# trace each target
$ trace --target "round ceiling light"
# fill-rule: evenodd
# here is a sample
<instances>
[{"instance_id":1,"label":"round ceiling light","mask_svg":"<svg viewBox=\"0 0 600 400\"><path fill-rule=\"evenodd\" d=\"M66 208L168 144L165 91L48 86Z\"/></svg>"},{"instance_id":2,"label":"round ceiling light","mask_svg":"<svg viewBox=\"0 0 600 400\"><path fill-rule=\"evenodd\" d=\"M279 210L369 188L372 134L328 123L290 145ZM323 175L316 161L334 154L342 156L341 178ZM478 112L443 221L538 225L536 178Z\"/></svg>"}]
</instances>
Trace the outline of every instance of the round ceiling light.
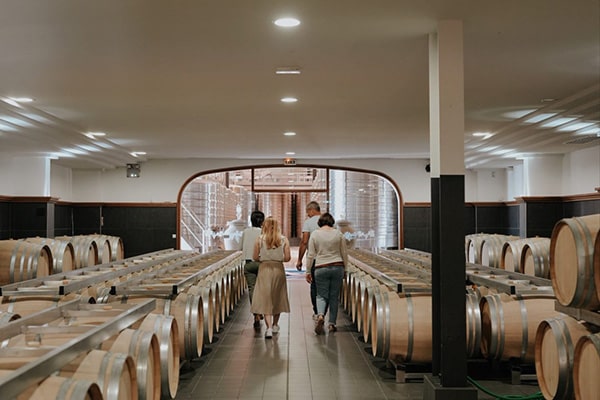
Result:
<instances>
[{"instance_id":1,"label":"round ceiling light","mask_svg":"<svg viewBox=\"0 0 600 400\"><path fill-rule=\"evenodd\" d=\"M274 24L280 27L286 27L284 28L290 27L294 27L300 25L300 21L298 19L289 17L283 17L285 18L280 18L274 21Z\"/></svg>"}]
</instances>

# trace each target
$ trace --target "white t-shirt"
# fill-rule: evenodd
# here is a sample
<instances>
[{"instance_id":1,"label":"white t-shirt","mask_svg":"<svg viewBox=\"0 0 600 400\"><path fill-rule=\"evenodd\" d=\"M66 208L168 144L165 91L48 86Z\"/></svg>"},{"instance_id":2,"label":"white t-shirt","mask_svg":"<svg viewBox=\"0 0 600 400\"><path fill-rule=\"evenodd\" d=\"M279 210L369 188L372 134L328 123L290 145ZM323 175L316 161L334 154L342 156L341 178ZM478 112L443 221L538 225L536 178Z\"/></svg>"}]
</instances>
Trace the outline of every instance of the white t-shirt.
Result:
<instances>
[{"instance_id":1,"label":"white t-shirt","mask_svg":"<svg viewBox=\"0 0 600 400\"><path fill-rule=\"evenodd\" d=\"M242 248L242 256L244 260L252 260L253 256L254 246L257 239L261 233L261 228L257 227L248 227L243 231L241 240Z\"/></svg>"}]
</instances>

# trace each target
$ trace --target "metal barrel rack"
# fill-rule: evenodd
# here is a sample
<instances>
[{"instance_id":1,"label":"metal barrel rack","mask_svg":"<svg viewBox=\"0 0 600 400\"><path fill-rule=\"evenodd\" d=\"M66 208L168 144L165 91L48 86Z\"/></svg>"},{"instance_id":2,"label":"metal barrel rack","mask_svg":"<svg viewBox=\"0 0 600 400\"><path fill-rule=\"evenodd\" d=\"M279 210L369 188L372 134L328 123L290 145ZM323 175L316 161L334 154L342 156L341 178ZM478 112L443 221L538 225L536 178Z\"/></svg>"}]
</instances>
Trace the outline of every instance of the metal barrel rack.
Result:
<instances>
[{"instance_id":1,"label":"metal barrel rack","mask_svg":"<svg viewBox=\"0 0 600 400\"><path fill-rule=\"evenodd\" d=\"M37 384L71 362L81 354L97 347L104 341L143 318L155 308L154 299L133 305L113 305L109 313L103 306L83 304L76 300L60 303L57 307L47 309L4 325L0 327L0 341L5 341L30 330L35 333L36 330L44 329L51 330L51 327L40 327L53 321L67 317L71 314L83 311L90 314L98 312L103 313L107 316L106 322L95 326L60 327L63 333L69 330L77 336L56 347L38 349L34 360L29 362L0 378L0 392L3 398L15 398L31 386Z\"/></svg>"}]
</instances>

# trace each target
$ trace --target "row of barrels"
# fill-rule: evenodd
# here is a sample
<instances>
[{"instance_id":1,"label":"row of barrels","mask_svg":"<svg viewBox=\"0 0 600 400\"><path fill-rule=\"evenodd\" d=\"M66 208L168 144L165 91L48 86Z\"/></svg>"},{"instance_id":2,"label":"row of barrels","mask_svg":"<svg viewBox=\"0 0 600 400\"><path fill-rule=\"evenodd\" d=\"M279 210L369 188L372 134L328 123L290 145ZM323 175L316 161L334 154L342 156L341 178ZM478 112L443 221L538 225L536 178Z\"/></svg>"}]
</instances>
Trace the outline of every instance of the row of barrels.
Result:
<instances>
[{"instance_id":1,"label":"row of barrels","mask_svg":"<svg viewBox=\"0 0 600 400\"><path fill-rule=\"evenodd\" d=\"M466 296L466 351L469 358L482 358L507 361L516 359L523 363L535 363L542 392L547 399L572 398L574 392L582 399L594 399L600 389L600 383L597 379L590 381L591 376L600 376L600 338L597 327L555 311L555 298L550 296L521 296L496 293L490 288L468 288ZM399 294L359 268L351 266L347 273L342 294L342 303L366 342L371 342L374 356L411 362L430 362L432 357L431 294Z\"/></svg>"},{"instance_id":2,"label":"row of barrels","mask_svg":"<svg viewBox=\"0 0 600 400\"><path fill-rule=\"evenodd\" d=\"M542 278L549 279L550 275L550 264L549 259L551 238L537 237L526 238L522 239L516 236L497 234L491 234L479 233L465 236L465 257L468 262L506 270L512 272L517 272L528 275Z\"/></svg>"},{"instance_id":3,"label":"row of barrels","mask_svg":"<svg viewBox=\"0 0 600 400\"><path fill-rule=\"evenodd\" d=\"M100 235L80 235L78 236L62 236L51 238L34 237L14 240L0 240L0 285L4 285L47 276L57 273L66 272L85 267L124 259L124 250L121 238L116 236Z\"/></svg>"},{"instance_id":4,"label":"row of barrels","mask_svg":"<svg viewBox=\"0 0 600 400\"><path fill-rule=\"evenodd\" d=\"M600 309L600 213L586 216L562 219L555 224L550 238L535 238L519 239L511 236L478 234L466 236L467 259L472 262L499 268L513 270L527 274L551 279L553 288L557 300L562 306L594 310Z\"/></svg>"},{"instance_id":5,"label":"row of barrels","mask_svg":"<svg viewBox=\"0 0 600 400\"><path fill-rule=\"evenodd\" d=\"M89 288L78 294L82 300L100 303L109 308L122 304L134 304L154 298L156 307L152 314L155 319L153 325L158 330L163 329L163 337L168 330L170 339L159 343L161 353L160 360L160 391L158 395L150 395L135 397L151 399L166 398L175 398L178 389L180 362L197 359L201 356L204 346L214 340L214 333L217 333L245 291L245 282L239 257L221 268L216 270L182 292L172 296L153 295L152 291L208 266L231 252L224 252L212 258L208 257L196 263L192 263L171 271L167 276L151 276L153 271L145 271L149 276L139 288L148 288L149 294L144 296L138 289L135 295L110 295L110 287L120 282L107 281L101 286ZM16 297L3 299L0 308L6 313L28 315L42 308L51 307L70 298L70 296L57 296L53 298ZM100 323L94 317L83 314L69 320L68 326L94 324ZM118 281L123 282L136 278L134 274L122 276ZM116 263L115 268L127 268L127 266ZM156 268L164 267L162 263L157 263ZM118 397L122 399L130 397Z\"/></svg>"}]
</instances>

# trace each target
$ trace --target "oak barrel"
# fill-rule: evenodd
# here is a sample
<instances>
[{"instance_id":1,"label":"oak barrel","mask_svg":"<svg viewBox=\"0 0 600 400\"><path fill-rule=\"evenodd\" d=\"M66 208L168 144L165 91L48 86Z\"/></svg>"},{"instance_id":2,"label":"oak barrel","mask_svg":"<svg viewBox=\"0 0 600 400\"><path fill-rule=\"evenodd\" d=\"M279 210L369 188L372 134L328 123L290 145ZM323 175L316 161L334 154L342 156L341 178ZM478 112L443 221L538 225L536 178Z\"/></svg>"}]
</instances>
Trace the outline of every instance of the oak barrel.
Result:
<instances>
[{"instance_id":1,"label":"oak barrel","mask_svg":"<svg viewBox=\"0 0 600 400\"><path fill-rule=\"evenodd\" d=\"M130 355L135 361L136 368L139 400L159 400L161 396L160 363L160 349L157 337L153 332L142 330L125 329L121 331L114 341L107 341L103 343L102 350L108 350L114 353L125 353Z\"/></svg>"},{"instance_id":2,"label":"oak barrel","mask_svg":"<svg viewBox=\"0 0 600 400\"><path fill-rule=\"evenodd\" d=\"M46 400L50 399L59 400L103 400L102 392L100 388L96 383L89 380L84 380L68 378L57 376L51 376L42 381L37 389L31 395L30 400Z\"/></svg>"},{"instance_id":3,"label":"oak barrel","mask_svg":"<svg viewBox=\"0 0 600 400\"><path fill-rule=\"evenodd\" d=\"M135 364L133 358L127 354L121 353L115 353L99 350L91 350L80 363L72 377L74 379L80 379L89 380L97 383L102 392L104 400L134 400L138 398L137 378Z\"/></svg>"},{"instance_id":4,"label":"oak barrel","mask_svg":"<svg viewBox=\"0 0 600 400\"><path fill-rule=\"evenodd\" d=\"M47 245L28 242L24 240L0 240L0 285L4 285L47 276L52 273L51 268L53 263L51 250Z\"/></svg>"},{"instance_id":5,"label":"oak barrel","mask_svg":"<svg viewBox=\"0 0 600 400\"><path fill-rule=\"evenodd\" d=\"M551 297L538 297L510 296L506 294L485 295L480 301L482 333L481 352L484 357L491 359L504 360L517 359L523 362L534 362L535 348L536 330L542 320L555 317L559 314L554 310L555 299Z\"/></svg>"},{"instance_id":6,"label":"oak barrel","mask_svg":"<svg viewBox=\"0 0 600 400\"><path fill-rule=\"evenodd\" d=\"M573 318L566 315L544 320L539 324L536 334L535 349L535 360L536 374L541 391L546 399L572 399L574 395L573 380L573 370L575 346L580 338L589 334L587 327Z\"/></svg>"},{"instance_id":7,"label":"oak barrel","mask_svg":"<svg viewBox=\"0 0 600 400\"><path fill-rule=\"evenodd\" d=\"M24 239L29 242L47 245L50 249L52 254L52 274L72 271L75 267L75 258L73 245L68 241L39 237L34 237Z\"/></svg>"},{"instance_id":8,"label":"oak barrel","mask_svg":"<svg viewBox=\"0 0 600 400\"><path fill-rule=\"evenodd\" d=\"M596 240L600 230L600 214L563 219L556 223L552 232L550 250L550 274L555 295L560 304L565 306L596 310L600 305L600 301L598 297L594 274L594 254L600 252L600 240Z\"/></svg>"},{"instance_id":9,"label":"oak barrel","mask_svg":"<svg viewBox=\"0 0 600 400\"><path fill-rule=\"evenodd\" d=\"M178 342L179 330L175 318L167 315L151 313L144 318L140 323L134 325L133 328L153 332L156 336L158 340L160 348L159 354L160 358L161 384L161 393L164 398L175 398L178 389L179 381L180 359L179 340Z\"/></svg>"},{"instance_id":10,"label":"oak barrel","mask_svg":"<svg viewBox=\"0 0 600 400\"><path fill-rule=\"evenodd\" d=\"M593 400L597 399L600 393L600 333L593 334L581 337L578 341L575 348L573 376L574 384L574 390L576 398L580 400Z\"/></svg>"},{"instance_id":11,"label":"oak barrel","mask_svg":"<svg viewBox=\"0 0 600 400\"><path fill-rule=\"evenodd\" d=\"M520 272L527 275L550 279L550 262L549 258L550 250L550 246L551 238L541 238L532 238L536 240L529 239L522 249L520 264Z\"/></svg>"}]
</instances>

